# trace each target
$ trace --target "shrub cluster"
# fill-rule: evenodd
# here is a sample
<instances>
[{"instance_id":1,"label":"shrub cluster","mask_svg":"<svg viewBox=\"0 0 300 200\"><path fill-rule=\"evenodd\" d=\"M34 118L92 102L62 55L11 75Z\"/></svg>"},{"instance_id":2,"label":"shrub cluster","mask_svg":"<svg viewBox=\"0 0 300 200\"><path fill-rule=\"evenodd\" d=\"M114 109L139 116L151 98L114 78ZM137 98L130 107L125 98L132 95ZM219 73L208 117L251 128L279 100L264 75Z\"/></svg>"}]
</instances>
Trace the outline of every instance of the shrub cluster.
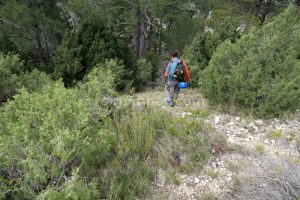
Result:
<instances>
[{"instance_id":1,"label":"shrub cluster","mask_svg":"<svg viewBox=\"0 0 300 200\"><path fill-rule=\"evenodd\" d=\"M200 166L212 155L212 136L203 122L175 120L168 114L145 105L140 107L133 106L131 101L127 102L117 98L115 76L111 70L102 71L95 67L80 84L72 88L65 88L61 82L51 82L38 90L33 92L23 88L13 99L0 109L0 199L96 199L100 198L115 199L133 199L150 194L150 186L155 176L156 168L172 167L176 169L187 170ZM118 66L114 60L106 61L114 66Z\"/></svg>"},{"instance_id":2,"label":"shrub cluster","mask_svg":"<svg viewBox=\"0 0 300 200\"><path fill-rule=\"evenodd\" d=\"M5 102L15 94L18 89L25 87L29 91L37 91L41 89L45 85L51 82L51 78L46 74L35 69L31 72L24 69L24 63L20 59L18 55L9 54L5 55L0 52L0 105Z\"/></svg>"},{"instance_id":3,"label":"shrub cluster","mask_svg":"<svg viewBox=\"0 0 300 200\"><path fill-rule=\"evenodd\" d=\"M300 28L299 24L300 16L299 10L293 7L289 7L284 13L280 15L277 19L258 30L253 29L234 44L229 41L222 43L214 54L208 66L205 70L202 77L202 82L204 95L213 103L223 103L239 105L250 109L256 114L262 116L277 115L285 111L292 111L298 108L300 100L300 44L300 37L299 39Z\"/></svg>"},{"instance_id":4,"label":"shrub cluster","mask_svg":"<svg viewBox=\"0 0 300 200\"><path fill-rule=\"evenodd\" d=\"M117 90L127 90L131 87L135 86L138 90L142 88L150 82L152 78L153 68L151 64L145 60L137 60L130 49L127 40L114 34L113 28L105 26L105 23L100 20L91 20L91 21L84 23L78 33L66 32L61 45L59 46L53 61L55 66L54 73L56 78L63 78L65 85L70 86L75 85L76 81L80 80L94 68L98 68L104 71L109 68L113 70L113 74L119 75L116 80L117 84ZM113 59L116 61L108 61Z\"/></svg>"}]
</instances>

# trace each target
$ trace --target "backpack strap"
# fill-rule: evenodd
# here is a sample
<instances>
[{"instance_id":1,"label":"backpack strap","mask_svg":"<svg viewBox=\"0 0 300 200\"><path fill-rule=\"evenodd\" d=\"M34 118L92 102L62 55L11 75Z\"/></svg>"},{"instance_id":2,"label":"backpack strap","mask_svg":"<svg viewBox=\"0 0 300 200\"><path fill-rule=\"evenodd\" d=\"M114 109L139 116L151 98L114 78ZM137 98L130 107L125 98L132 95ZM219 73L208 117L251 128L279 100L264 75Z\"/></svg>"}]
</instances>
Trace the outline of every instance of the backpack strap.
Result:
<instances>
[{"instance_id":1,"label":"backpack strap","mask_svg":"<svg viewBox=\"0 0 300 200\"><path fill-rule=\"evenodd\" d=\"M176 57L172 59L173 63L172 62L171 68L168 75L168 79L170 80L174 80L173 77L174 73L176 69L177 65L180 61L178 57Z\"/></svg>"}]
</instances>

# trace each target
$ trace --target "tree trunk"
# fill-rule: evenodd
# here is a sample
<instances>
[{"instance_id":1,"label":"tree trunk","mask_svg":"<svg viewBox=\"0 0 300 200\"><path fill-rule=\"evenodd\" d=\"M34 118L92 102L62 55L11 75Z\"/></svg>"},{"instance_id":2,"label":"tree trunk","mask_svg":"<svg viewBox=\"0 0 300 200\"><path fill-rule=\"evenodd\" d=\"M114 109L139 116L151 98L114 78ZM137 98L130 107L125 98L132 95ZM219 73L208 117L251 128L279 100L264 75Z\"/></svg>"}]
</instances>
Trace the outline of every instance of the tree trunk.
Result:
<instances>
[{"instance_id":1,"label":"tree trunk","mask_svg":"<svg viewBox=\"0 0 300 200\"><path fill-rule=\"evenodd\" d=\"M140 31L141 36L140 37L139 58L143 57L144 56L146 44L145 45L146 38L146 34L145 36L147 29L146 31L145 22L145 18L143 13L141 13L140 16L141 24L140 22L141 28L141 33Z\"/></svg>"},{"instance_id":2,"label":"tree trunk","mask_svg":"<svg viewBox=\"0 0 300 200\"><path fill-rule=\"evenodd\" d=\"M163 26L163 22L161 18L158 20L160 20L159 35L159 47L158 51L159 55L161 55L162 43L161 35L162 33Z\"/></svg>"},{"instance_id":3,"label":"tree trunk","mask_svg":"<svg viewBox=\"0 0 300 200\"><path fill-rule=\"evenodd\" d=\"M275 2L275 0L256 0L256 13L258 14L256 14L260 21L261 25L265 22L266 18L270 11L274 8Z\"/></svg>"},{"instance_id":4,"label":"tree trunk","mask_svg":"<svg viewBox=\"0 0 300 200\"><path fill-rule=\"evenodd\" d=\"M147 28L145 20L146 20L145 14L140 10L138 10L137 13L138 21L135 27L134 37L135 49L136 54L138 58L140 58L144 56L146 48L146 36Z\"/></svg>"},{"instance_id":5,"label":"tree trunk","mask_svg":"<svg viewBox=\"0 0 300 200\"><path fill-rule=\"evenodd\" d=\"M139 57L140 53L139 50L140 50L139 46L140 48L140 36L141 34L140 21L138 21L135 28L134 38L135 48L135 52L138 57Z\"/></svg>"},{"instance_id":6,"label":"tree trunk","mask_svg":"<svg viewBox=\"0 0 300 200\"><path fill-rule=\"evenodd\" d=\"M40 35L41 31L38 23L36 18L34 16L33 23L33 27L35 28L34 33L35 33L35 37L37 44L36 51L37 49L36 55L37 53L37 58L39 63L42 63L44 60L43 51L41 39Z\"/></svg>"}]
</instances>

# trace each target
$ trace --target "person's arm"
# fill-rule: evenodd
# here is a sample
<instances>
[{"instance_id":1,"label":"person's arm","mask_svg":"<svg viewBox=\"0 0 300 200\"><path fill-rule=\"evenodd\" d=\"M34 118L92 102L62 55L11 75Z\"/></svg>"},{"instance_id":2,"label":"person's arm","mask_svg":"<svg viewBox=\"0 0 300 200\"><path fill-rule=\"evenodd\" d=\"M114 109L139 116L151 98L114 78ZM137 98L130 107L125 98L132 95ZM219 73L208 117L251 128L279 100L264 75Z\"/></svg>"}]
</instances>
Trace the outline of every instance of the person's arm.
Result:
<instances>
[{"instance_id":1,"label":"person's arm","mask_svg":"<svg viewBox=\"0 0 300 200\"><path fill-rule=\"evenodd\" d=\"M164 75L165 78L167 78L169 74L171 68L171 64L170 62L166 68Z\"/></svg>"}]
</instances>

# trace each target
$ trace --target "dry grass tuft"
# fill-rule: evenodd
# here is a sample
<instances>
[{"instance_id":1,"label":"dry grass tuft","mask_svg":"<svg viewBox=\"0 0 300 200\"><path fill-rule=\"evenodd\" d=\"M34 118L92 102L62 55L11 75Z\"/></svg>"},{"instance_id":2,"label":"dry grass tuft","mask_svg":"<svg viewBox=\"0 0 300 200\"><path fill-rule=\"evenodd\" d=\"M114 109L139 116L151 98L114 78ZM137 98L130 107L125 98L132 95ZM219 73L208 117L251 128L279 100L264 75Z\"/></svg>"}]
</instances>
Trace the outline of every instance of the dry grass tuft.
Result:
<instances>
[{"instance_id":1,"label":"dry grass tuft","mask_svg":"<svg viewBox=\"0 0 300 200\"><path fill-rule=\"evenodd\" d=\"M228 198L240 200L261 200L265 199L272 200L294 200L300 198L300 166L294 163L284 159L279 159L267 157L259 157L259 160L251 165L245 170L244 174L238 177L238 185L234 185L235 193L230 197L226 197Z\"/></svg>"}]
</instances>

